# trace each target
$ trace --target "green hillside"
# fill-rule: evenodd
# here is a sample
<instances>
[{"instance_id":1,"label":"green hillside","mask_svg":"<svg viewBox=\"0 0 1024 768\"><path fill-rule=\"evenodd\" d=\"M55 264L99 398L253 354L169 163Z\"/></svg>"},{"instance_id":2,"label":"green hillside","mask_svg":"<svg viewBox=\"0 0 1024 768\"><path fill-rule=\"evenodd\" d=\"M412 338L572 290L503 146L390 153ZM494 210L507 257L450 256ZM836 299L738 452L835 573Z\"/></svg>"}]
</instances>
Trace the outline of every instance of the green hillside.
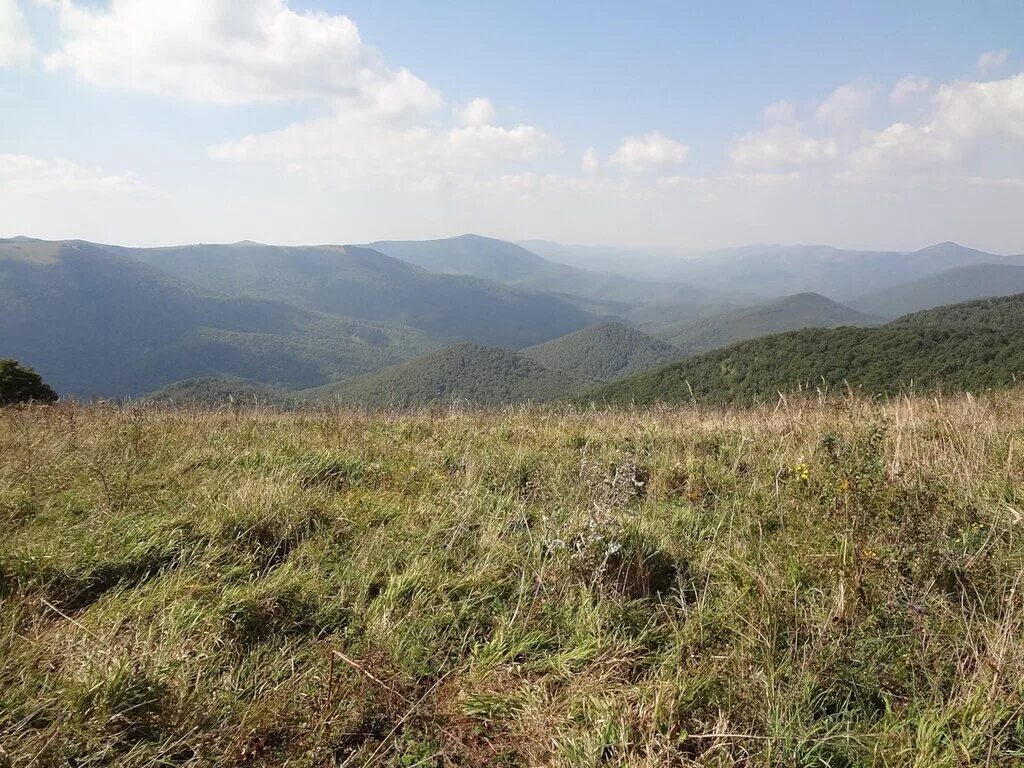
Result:
<instances>
[{"instance_id":1,"label":"green hillside","mask_svg":"<svg viewBox=\"0 0 1024 768\"><path fill-rule=\"evenodd\" d=\"M289 407L295 404L294 399L286 392L247 379L223 376L212 376L188 379L170 384L150 393L144 398L144 402L158 405L212 408L231 406L236 407L269 406L277 408Z\"/></svg>"},{"instance_id":2,"label":"green hillside","mask_svg":"<svg viewBox=\"0 0 1024 768\"><path fill-rule=\"evenodd\" d=\"M470 343L461 343L423 356L388 370L342 382L307 393L311 399L353 404L374 408L385 407L409 407L433 404L447 404L464 401L481 405L498 405L531 401L550 401L579 390L591 383L560 371L549 370L520 353L505 349L490 348Z\"/></svg>"},{"instance_id":3,"label":"green hillside","mask_svg":"<svg viewBox=\"0 0 1024 768\"><path fill-rule=\"evenodd\" d=\"M850 303L862 311L885 317L898 317L902 315L939 306L969 301L974 299L1006 296L1024 292L1024 266L1001 264L979 264L949 269L938 274L900 285L856 299Z\"/></svg>"},{"instance_id":4,"label":"green hillside","mask_svg":"<svg viewBox=\"0 0 1024 768\"><path fill-rule=\"evenodd\" d=\"M186 378L222 375L235 376L286 387L305 388L321 385L335 379L381 369L429 350L434 344L423 332L410 328L331 316L267 300L214 294L91 244L73 241L54 243L0 240L0 302L4 314L0 329L0 351L35 367L60 394L85 397L137 395Z\"/></svg>"},{"instance_id":5,"label":"green hillside","mask_svg":"<svg viewBox=\"0 0 1024 768\"><path fill-rule=\"evenodd\" d=\"M842 388L846 383L869 394L892 393L911 385L922 392L940 388L974 391L1013 385L1024 372L1024 295L947 306L908 316L884 326L871 328L808 329L746 341L584 393L579 401L622 405L684 402L693 398L702 403L742 403L771 398L798 387Z\"/></svg>"},{"instance_id":6,"label":"green hillside","mask_svg":"<svg viewBox=\"0 0 1024 768\"><path fill-rule=\"evenodd\" d=\"M368 248L353 246L282 247L243 243L231 245L204 245L151 249L114 249L117 253L144 263L176 278L231 296L255 297L284 302L310 310L365 320L412 326L443 342L467 340L494 346L521 347L539 343L592 324L596 317L573 302L548 294L517 289L473 277L436 274Z\"/></svg>"},{"instance_id":7,"label":"green hillside","mask_svg":"<svg viewBox=\"0 0 1024 768\"><path fill-rule=\"evenodd\" d=\"M738 341L804 328L827 328L847 325L862 326L877 324L882 321L815 293L801 293L762 305L735 310L699 320L677 324L659 332L659 337L679 348L684 354L691 355L729 345Z\"/></svg>"},{"instance_id":8,"label":"green hillside","mask_svg":"<svg viewBox=\"0 0 1024 768\"><path fill-rule=\"evenodd\" d=\"M523 354L547 368L561 371L576 377L608 382L658 367L681 356L679 350L669 344L622 324L610 322L595 325L540 345L523 350Z\"/></svg>"}]
</instances>

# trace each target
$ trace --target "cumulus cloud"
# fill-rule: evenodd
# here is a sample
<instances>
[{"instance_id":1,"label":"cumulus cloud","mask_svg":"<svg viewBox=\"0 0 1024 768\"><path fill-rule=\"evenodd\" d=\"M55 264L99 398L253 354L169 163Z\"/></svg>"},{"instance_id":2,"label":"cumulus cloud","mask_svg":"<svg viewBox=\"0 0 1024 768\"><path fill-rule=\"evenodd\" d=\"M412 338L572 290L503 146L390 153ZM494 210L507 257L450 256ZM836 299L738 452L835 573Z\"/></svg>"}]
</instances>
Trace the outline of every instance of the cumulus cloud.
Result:
<instances>
[{"instance_id":1,"label":"cumulus cloud","mask_svg":"<svg viewBox=\"0 0 1024 768\"><path fill-rule=\"evenodd\" d=\"M849 123L858 121L870 108L876 88L866 83L856 82L846 84L838 87L818 106L815 112L815 117L818 121L835 126L842 126Z\"/></svg>"},{"instance_id":2,"label":"cumulus cloud","mask_svg":"<svg viewBox=\"0 0 1024 768\"><path fill-rule=\"evenodd\" d=\"M334 115L296 124L282 130L248 136L213 147L208 151L212 158L226 161L275 163L295 173L313 177L322 182L346 182L368 177L391 179L406 189L434 189L444 184L462 183L480 173L496 173L508 165L529 161L560 146L555 139L536 127L525 125L507 128L490 125L465 125L449 130L425 126L402 126L380 121L372 114L339 112Z\"/></svg>"},{"instance_id":3,"label":"cumulus cloud","mask_svg":"<svg viewBox=\"0 0 1024 768\"><path fill-rule=\"evenodd\" d=\"M1007 79L983 82L959 81L944 85L938 91L935 98L938 108L935 120L936 127L946 134L965 140L970 140L987 135L996 136L1015 141L1024 141L1024 72Z\"/></svg>"},{"instance_id":4,"label":"cumulus cloud","mask_svg":"<svg viewBox=\"0 0 1024 768\"><path fill-rule=\"evenodd\" d=\"M601 163L597 152L594 147L589 147L584 151L581 165L583 173L590 175L596 174L600 169Z\"/></svg>"},{"instance_id":5,"label":"cumulus cloud","mask_svg":"<svg viewBox=\"0 0 1024 768\"><path fill-rule=\"evenodd\" d=\"M683 163L686 159L690 151L688 146L669 138L659 131L653 131L641 136L630 136L625 138L608 162L628 173L644 173Z\"/></svg>"},{"instance_id":6,"label":"cumulus cloud","mask_svg":"<svg viewBox=\"0 0 1024 768\"><path fill-rule=\"evenodd\" d=\"M292 11L283 0L250 0L241 6L234 0L112 0L109 6L98 7L67 0L53 0L59 21L59 49L46 60L51 68L66 67L88 83L223 105L292 101L317 98L371 107L390 113L436 109L440 103L439 94L406 70L388 67L377 52L363 43L355 23L345 16Z\"/></svg>"},{"instance_id":7,"label":"cumulus cloud","mask_svg":"<svg viewBox=\"0 0 1024 768\"><path fill-rule=\"evenodd\" d=\"M743 169L759 169L764 170L823 163L834 159L839 151L837 141L827 138L815 138L807 134L803 128L797 124L779 124L743 135L730 149L729 154L734 165Z\"/></svg>"},{"instance_id":8,"label":"cumulus cloud","mask_svg":"<svg viewBox=\"0 0 1024 768\"><path fill-rule=\"evenodd\" d=\"M913 75L909 75L900 79L894 86L889 97L891 103L898 106L906 103L915 97L927 93L930 89L930 82L928 78Z\"/></svg>"},{"instance_id":9,"label":"cumulus cloud","mask_svg":"<svg viewBox=\"0 0 1024 768\"><path fill-rule=\"evenodd\" d=\"M461 126L474 127L494 124L496 117L496 111L490 99L484 98L475 98L460 109L456 110L456 119Z\"/></svg>"},{"instance_id":10,"label":"cumulus cloud","mask_svg":"<svg viewBox=\"0 0 1024 768\"><path fill-rule=\"evenodd\" d=\"M987 73L1004 65L1007 61L1010 53L1008 49L987 51L980 54L977 60L976 65L979 71L983 73Z\"/></svg>"},{"instance_id":11,"label":"cumulus cloud","mask_svg":"<svg viewBox=\"0 0 1024 768\"><path fill-rule=\"evenodd\" d=\"M87 168L63 158L43 158L20 154L0 154L0 188L20 194L32 195L56 192L86 192L96 194L143 193L149 194L155 192L133 175L109 175L98 169Z\"/></svg>"},{"instance_id":12,"label":"cumulus cloud","mask_svg":"<svg viewBox=\"0 0 1024 768\"><path fill-rule=\"evenodd\" d=\"M1024 145L1024 72L1008 79L984 82L958 81L942 85L933 98L934 110L927 120L918 125L898 121L879 132L867 133L861 146L850 154L848 169L839 176L839 181L864 181L901 170L924 172L946 166L962 159L970 148L995 140L1014 145ZM993 155L999 147L989 143L987 154Z\"/></svg>"},{"instance_id":13,"label":"cumulus cloud","mask_svg":"<svg viewBox=\"0 0 1024 768\"><path fill-rule=\"evenodd\" d=\"M536 126L522 125L507 128L496 126L496 110L489 98L475 98L454 111L455 127L445 129L436 118L444 102L440 93L407 69L392 66L361 39L356 23L344 15L293 10L285 0L132 0L113 0L106 6L87 5L79 0L47 0L57 9L59 49L46 60L50 68L66 68L91 84L223 106L315 100L327 106L329 114L266 133L249 135L209 148L210 158L227 161L276 163L294 173L343 183L368 176L393 181L402 187L426 189L475 174L503 172L506 165L528 161L559 146L556 140Z\"/></svg>"},{"instance_id":14,"label":"cumulus cloud","mask_svg":"<svg viewBox=\"0 0 1024 768\"><path fill-rule=\"evenodd\" d=\"M26 25L24 16L15 0L0 0L0 68L22 66L29 63L35 57L35 45Z\"/></svg>"}]
</instances>

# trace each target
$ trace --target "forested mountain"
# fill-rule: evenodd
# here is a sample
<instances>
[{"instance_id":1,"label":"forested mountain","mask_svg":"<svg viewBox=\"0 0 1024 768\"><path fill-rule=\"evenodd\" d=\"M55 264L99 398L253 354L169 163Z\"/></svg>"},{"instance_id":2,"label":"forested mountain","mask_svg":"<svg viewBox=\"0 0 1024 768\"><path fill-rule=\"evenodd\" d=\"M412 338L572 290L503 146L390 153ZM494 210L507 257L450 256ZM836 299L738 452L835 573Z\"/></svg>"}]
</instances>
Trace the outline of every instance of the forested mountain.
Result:
<instances>
[{"instance_id":1,"label":"forested mountain","mask_svg":"<svg viewBox=\"0 0 1024 768\"><path fill-rule=\"evenodd\" d=\"M463 402L481 405L497 405L530 401L548 401L571 394L594 382L583 380L565 373L548 369L520 353L511 350L485 347L470 343L461 343L426 355L382 372L352 379L308 393L311 399L370 407L406 407Z\"/></svg>"},{"instance_id":2,"label":"forested mountain","mask_svg":"<svg viewBox=\"0 0 1024 768\"><path fill-rule=\"evenodd\" d=\"M520 347L539 343L591 324L596 317L570 301L549 294L516 289L473 277L436 274L362 246L283 247L241 243L233 245L204 245L151 249L114 249L118 253L195 284L231 296L246 296L277 300L310 310L353 318L412 326L443 342L466 340L497 346Z\"/></svg>"},{"instance_id":3,"label":"forested mountain","mask_svg":"<svg viewBox=\"0 0 1024 768\"><path fill-rule=\"evenodd\" d=\"M682 356L678 350L670 344L622 324L609 322L595 325L539 345L523 350L523 354L547 368L562 371L576 377L608 382L657 367Z\"/></svg>"},{"instance_id":4,"label":"forested mountain","mask_svg":"<svg viewBox=\"0 0 1024 768\"><path fill-rule=\"evenodd\" d=\"M659 302L665 302L701 305L715 300L714 296L684 284L642 280L597 269L585 269L561 264L545 259L517 244L476 235L464 235L445 239L422 241L381 241L373 243L368 247L436 273L468 275L526 289L573 295L595 300L633 304Z\"/></svg>"},{"instance_id":5,"label":"forested mountain","mask_svg":"<svg viewBox=\"0 0 1024 768\"><path fill-rule=\"evenodd\" d=\"M942 307L911 315L883 326L868 328L809 329L759 338L698 356L585 393L579 401L624 405L663 402L743 403L771 398L799 387L836 389L848 384L870 394L895 392L907 386L924 391L940 388L973 391L1013 385L1024 372L1024 294Z\"/></svg>"},{"instance_id":6,"label":"forested mountain","mask_svg":"<svg viewBox=\"0 0 1024 768\"><path fill-rule=\"evenodd\" d=\"M396 325L385 325L322 314L270 300L221 296L168 276L148 266L87 243L72 241L55 243L21 240L0 242L0 305L4 310L0 328L0 350L36 368L62 395L111 396L140 394L181 379L212 375L232 375L288 387L313 387L343 376L380 369L430 349L434 344L424 332Z\"/></svg>"},{"instance_id":7,"label":"forested mountain","mask_svg":"<svg viewBox=\"0 0 1024 768\"><path fill-rule=\"evenodd\" d=\"M771 334L804 328L829 328L847 325L864 326L879 324L882 319L870 316L815 293L802 293L757 306L732 311L691 322L677 324L659 332L658 336L678 348L683 355L691 355L729 345L735 342Z\"/></svg>"},{"instance_id":8,"label":"forested mountain","mask_svg":"<svg viewBox=\"0 0 1024 768\"><path fill-rule=\"evenodd\" d=\"M886 317L895 317L930 308L982 298L1006 296L1024 292L1024 266L1001 264L978 264L949 269L940 273L899 285L854 300L851 304L857 308L875 315Z\"/></svg>"}]
</instances>

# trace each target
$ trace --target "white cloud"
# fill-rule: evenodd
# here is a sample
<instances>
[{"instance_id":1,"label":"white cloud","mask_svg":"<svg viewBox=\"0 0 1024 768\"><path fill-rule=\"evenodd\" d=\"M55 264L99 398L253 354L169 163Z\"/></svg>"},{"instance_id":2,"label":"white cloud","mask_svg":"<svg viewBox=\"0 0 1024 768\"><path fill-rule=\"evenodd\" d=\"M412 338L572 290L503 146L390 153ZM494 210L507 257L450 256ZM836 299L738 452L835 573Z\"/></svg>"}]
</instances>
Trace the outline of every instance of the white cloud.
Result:
<instances>
[{"instance_id":1,"label":"white cloud","mask_svg":"<svg viewBox=\"0 0 1024 768\"><path fill-rule=\"evenodd\" d=\"M489 98L475 98L460 109L456 110L456 120L461 126L470 127L493 125L496 119L496 110Z\"/></svg>"},{"instance_id":2,"label":"white cloud","mask_svg":"<svg viewBox=\"0 0 1024 768\"><path fill-rule=\"evenodd\" d=\"M935 130L934 126L916 127L906 123L896 123L881 131L870 135L865 144L851 153L847 169L837 174L836 181L843 183L864 183L875 178L880 174L889 174L890 180L899 180L894 174L899 171L926 171L951 159L955 150L955 144Z\"/></svg>"},{"instance_id":3,"label":"white cloud","mask_svg":"<svg viewBox=\"0 0 1024 768\"><path fill-rule=\"evenodd\" d=\"M898 106L906 103L915 97L927 93L930 89L930 81L926 78L913 75L907 75L899 80L895 85L890 93L889 99L891 103Z\"/></svg>"},{"instance_id":4,"label":"white cloud","mask_svg":"<svg viewBox=\"0 0 1024 768\"><path fill-rule=\"evenodd\" d=\"M12 193L30 195L58 192L86 192L94 194L140 193L149 194L155 192L133 175L111 175L97 169L87 168L62 158L41 158L20 154L0 154L0 188Z\"/></svg>"},{"instance_id":5,"label":"white cloud","mask_svg":"<svg viewBox=\"0 0 1024 768\"><path fill-rule=\"evenodd\" d=\"M746 169L769 169L816 164L830 161L838 155L838 146L835 140L827 138L820 139L810 136L799 125L779 124L743 135L731 148L729 154L735 167Z\"/></svg>"},{"instance_id":6,"label":"white cloud","mask_svg":"<svg viewBox=\"0 0 1024 768\"><path fill-rule=\"evenodd\" d=\"M585 174L590 175L596 174L600 169L601 164L595 147L589 147L584 151L582 161L582 170Z\"/></svg>"},{"instance_id":7,"label":"white cloud","mask_svg":"<svg viewBox=\"0 0 1024 768\"><path fill-rule=\"evenodd\" d=\"M224 106L314 100L328 105L330 114L266 133L250 135L209 148L210 157L221 160L280 164L292 173L314 177L326 184L370 177L412 189L429 189L482 173L499 173L558 147L557 141L540 129L526 124L508 128L495 126L496 110L489 98L476 98L454 111L456 128L439 127L436 116L443 103L440 93L408 70L388 65L379 53L364 43L354 22L343 15L292 10L285 0L115 0L103 7L72 0L47 0L58 10L59 50L47 58L48 67L69 69L87 83Z\"/></svg>"},{"instance_id":8,"label":"white cloud","mask_svg":"<svg viewBox=\"0 0 1024 768\"><path fill-rule=\"evenodd\" d=\"M1010 53L1008 49L987 51L980 54L977 60L976 65L979 71L983 73L987 73L1004 65L1007 61Z\"/></svg>"},{"instance_id":9,"label":"white cloud","mask_svg":"<svg viewBox=\"0 0 1024 768\"><path fill-rule=\"evenodd\" d=\"M839 177L840 181L864 181L901 171L926 172L944 167L963 159L968 149L984 144L987 156L994 157L1000 148L993 140L1024 145L1024 72L1008 79L984 82L959 81L942 85L933 98L934 111L927 121L919 125L902 122L895 123L880 132L866 134L863 144L850 155L848 167Z\"/></svg>"},{"instance_id":10,"label":"white cloud","mask_svg":"<svg viewBox=\"0 0 1024 768\"><path fill-rule=\"evenodd\" d=\"M507 166L532 160L559 147L558 142L540 129L527 125L505 128L489 125L467 125L448 130L425 126L403 126L381 121L372 113L339 112L330 116L296 124L282 130L249 136L210 148L209 155L216 160L243 162L267 162L280 165L294 173L310 176L323 183L346 182L367 178L395 182L404 189L435 189L442 185L454 183L461 184L481 173L498 173Z\"/></svg>"},{"instance_id":11,"label":"white cloud","mask_svg":"<svg viewBox=\"0 0 1024 768\"><path fill-rule=\"evenodd\" d=\"M857 121L869 110L876 89L872 86L864 83L856 82L839 86L819 105L815 112L815 117L818 121L835 126L841 126Z\"/></svg>"},{"instance_id":12,"label":"white cloud","mask_svg":"<svg viewBox=\"0 0 1024 768\"><path fill-rule=\"evenodd\" d=\"M94 85L132 90L221 105L291 101L318 98L375 109L389 114L436 109L440 104L440 95L406 70L388 67L377 53L362 42L356 24L343 15L293 12L283 0L173 0L112 0L108 7L89 6L69 0L54 0L59 20L59 51L46 59L49 67L69 67L77 76Z\"/></svg>"},{"instance_id":13,"label":"white cloud","mask_svg":"<svg viewBox=\"0 0 1024 768\"><path fill-rule=\"evenodd\" d=\"M608 162L628 173L642 173L656 170L663 167L681 164L685 161L690 151L688 146L667 137L659 131L653 131L641 136L626 137Z\"/></svg>"},{"instance_id":14,"label":"white cloud","mask_svg":"<svg viewBox=\"0 0 1024 768\"><path fill-rule=\"evenodd\" d=\"M996 136L1017 141L1024 141L1024 72L1007 79L983 82L959 81L944 85L938 91L935 98L938 108L935 122L938 130L962 140L968 140L987 135Z\"/></svg>"},{"instance_id":15,"label":"white cloud","mask_svg":"<svg viewBox=\"0 0 1024 768\"><path fill-rule=\"evenodd\" d=\"M24 16L15 0L0 0L0 68L22 66L27 64L35 57L35 45L26 25Z\"/></svg>"}]
</instances>

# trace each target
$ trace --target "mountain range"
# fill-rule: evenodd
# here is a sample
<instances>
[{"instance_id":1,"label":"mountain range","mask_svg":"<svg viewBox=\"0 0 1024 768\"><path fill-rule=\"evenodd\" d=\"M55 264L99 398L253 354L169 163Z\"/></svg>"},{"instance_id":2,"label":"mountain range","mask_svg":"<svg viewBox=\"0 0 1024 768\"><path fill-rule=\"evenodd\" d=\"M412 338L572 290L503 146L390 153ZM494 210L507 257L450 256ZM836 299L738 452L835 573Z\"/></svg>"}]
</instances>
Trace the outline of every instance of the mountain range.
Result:
<instances>
[{"instance_id":1,"label":"mountain range","mask_svg":"<svg viewBox=\"0 0 1024 768\"><path fill-rule=\"evenodd\" d=\"M707 353L754 338L767 350L779 333L798 330L801 338L843 340L899 315L947 304L1024 292L1024 257L988 254L948 242L915 252L853 252L819 246L757 246L681 257L660 253L634 263L644 252L535 243L534 247L473 235L430 241L381 241L370 245L272 246L249 242L157 248L129 248L78 241L0 240L0 295L5 313L0 329L0 354L34 366L63 395L119 397L158 391L165 400L221 401L262 395L283 402L321 398L370 404L418 404L437 399L488 403L561 398L598 384L620 382L668 365L699 366Z\"/></svg>"}]
</instances>

